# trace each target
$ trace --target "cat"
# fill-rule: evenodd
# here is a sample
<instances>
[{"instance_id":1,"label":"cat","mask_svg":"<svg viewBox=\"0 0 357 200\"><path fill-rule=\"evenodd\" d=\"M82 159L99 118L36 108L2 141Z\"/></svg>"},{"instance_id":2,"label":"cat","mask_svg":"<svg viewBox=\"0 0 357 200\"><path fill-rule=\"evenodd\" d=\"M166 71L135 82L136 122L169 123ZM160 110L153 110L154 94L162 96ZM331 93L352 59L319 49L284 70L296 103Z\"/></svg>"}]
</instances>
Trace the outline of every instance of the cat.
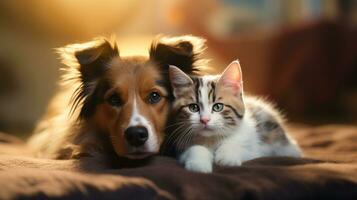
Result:
<instances>
[{"instance_id":1,"label":"cat","mask_svg":"<svg viewBox=\"0 0 357 200\"><path fill-rule=\"evenodd\" d=\"M224 166L239 166L245 161L260 157L269 156L285 156L300 157L302 154L298 145L285 131L283 119L278 111L268 103L256 97L243 95L243 85L241 68L238 61L233 61L224 71L221 75L210 75L190 77L175 66L170 66L169 73L174 98L172 114L173 118L167 127L168 133L165 145L173 145L177 152L179 152L178 160L188 170L206 173L212 172L213 164Z\"/></svg>"}]
</instances>

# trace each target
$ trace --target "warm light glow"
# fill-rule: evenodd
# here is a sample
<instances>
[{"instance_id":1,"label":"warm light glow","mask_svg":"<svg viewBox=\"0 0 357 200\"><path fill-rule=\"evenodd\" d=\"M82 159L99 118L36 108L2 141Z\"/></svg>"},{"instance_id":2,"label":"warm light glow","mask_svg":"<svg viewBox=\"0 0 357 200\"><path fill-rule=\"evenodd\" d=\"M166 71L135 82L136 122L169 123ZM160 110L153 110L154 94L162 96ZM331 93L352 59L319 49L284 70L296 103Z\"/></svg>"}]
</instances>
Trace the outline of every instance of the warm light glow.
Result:
<instances>
[{"instance_id":1,"label":"warm light glow","mask_svg":"<svg viewBox=\"0 0 357 200\"><path fill-rule=\"evenodd\" d=\"M148 56L148 50L154 36L143 36L139 37L118 37L116 38L120 53L121 56L132 56L137 55Z\"/></svg>"}]
</instances>

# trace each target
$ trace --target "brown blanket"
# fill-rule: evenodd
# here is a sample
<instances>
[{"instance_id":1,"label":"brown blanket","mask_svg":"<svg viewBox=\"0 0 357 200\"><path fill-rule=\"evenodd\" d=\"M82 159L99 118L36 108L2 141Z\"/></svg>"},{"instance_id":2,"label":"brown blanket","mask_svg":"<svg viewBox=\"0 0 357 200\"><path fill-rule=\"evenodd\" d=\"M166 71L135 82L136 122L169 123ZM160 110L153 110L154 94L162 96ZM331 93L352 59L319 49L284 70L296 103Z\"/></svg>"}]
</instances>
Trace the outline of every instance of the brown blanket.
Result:
<instances>
[{"instance_id":1,"label":"brown blanket","mask_svg":"<svg viewBox=\"0 0 357 200\"><path fill-rule=\"evenodd\" d=\"M0 156L0 199L253 199L353 199L357 199L357 127L345 126L327 126L314 128L298 126L292 129L292 133L299 142L305 154L305 158L301 159L282 157L256 159L245 163L241 167L223 168L216 167L213 174L203 174L186 171L171 158L157 156L153 158L138 162L134 162L119 160L121 168L111 169L103 169L99 171L83 172L77 171L79 165L78 161L69 160L65 161L57 161L7 155ZM10 149L9 144L0 145L0 152ZM90 161L83 163L91 165Z\"/></svg>"}]
</instances>

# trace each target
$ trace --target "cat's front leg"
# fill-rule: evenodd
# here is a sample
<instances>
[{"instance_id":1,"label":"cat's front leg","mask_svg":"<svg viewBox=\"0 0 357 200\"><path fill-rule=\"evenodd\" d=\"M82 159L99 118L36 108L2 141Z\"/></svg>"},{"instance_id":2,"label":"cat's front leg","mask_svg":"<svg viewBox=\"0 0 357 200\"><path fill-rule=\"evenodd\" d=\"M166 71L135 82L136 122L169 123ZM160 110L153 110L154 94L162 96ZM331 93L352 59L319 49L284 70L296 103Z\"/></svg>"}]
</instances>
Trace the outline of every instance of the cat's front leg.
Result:
<instances>
[{"instance_id":1,"label":"cat's front leg","mask_svg":"<svg viewBox=\"0 0 357 200\"><path fill-rule=\"evenodd\" d=\"M209 149L203 146L199 145L194 145L186 150L181 154L179 158L179 162L184 165L184 166L187 170L205 173L209 173L212 172L213 159L213 155Z\"/></svg>"},{"instance_id":2,"label":"cat's front leg","mask_svg":"<svg viewBox=\"0 0 357 200\"><path fill-rule=\"evenodd\" d=\"M217 148L214 154L214 161L217 165L226 166L240 166L243 162L259 157L261 157L260 153L261 153L258 148L258 144L254 141L242 143L234 139L231 139L231 140L225 143L224 143Z\"/></svg>"},{"instance_id":3,"label":"cat's front leg","mask_svg":"<svg viewBox=\"0 0 357 200\"><path fill-rule=\"evenodd\" d=\"M242 149L238 147L236 146L238 145L229 144L225 144L218 147L214 154L214 161L217 165L226 166L240 166L242 163L243 162L241 152L242 154Z\"/></svg>"}]
</instances>

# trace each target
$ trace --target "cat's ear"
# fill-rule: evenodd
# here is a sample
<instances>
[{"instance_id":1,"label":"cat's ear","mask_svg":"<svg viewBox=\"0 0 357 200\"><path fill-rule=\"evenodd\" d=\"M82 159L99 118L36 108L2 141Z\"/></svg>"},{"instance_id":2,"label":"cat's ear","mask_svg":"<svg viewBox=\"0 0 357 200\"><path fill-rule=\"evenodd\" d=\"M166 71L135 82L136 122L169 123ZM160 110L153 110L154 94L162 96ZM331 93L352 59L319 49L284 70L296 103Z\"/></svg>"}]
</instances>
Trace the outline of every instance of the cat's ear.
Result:
<instances>
[{"instance_id":1,"label":"cat's ear","mask_svg":"<svg viewBox=\"0 0 357 200\"><path fill-rule=\"evenodd\" d=\"M223 72L221 75L221 76L218 81L218 84L219 86L228 87L232 89L235 95L240 94L238 93L242 92L243 88L242 74L241 67L238 60L236 60L231 63L228 66Z\"/></svg>"},{"instance_id":2,"label":"cat's ear","mask_svg":"<svg viewBox=\"0 0 357 200\"><path fill-rule=\"evenodd\" d=\"M193 82L191 78L176 66L170 65L169 68L169 75L170 81L173 91L174 98L175 97L177 97L177 92L180 88L187 87L193 84Z\"/></svg>"}]
</instances>

